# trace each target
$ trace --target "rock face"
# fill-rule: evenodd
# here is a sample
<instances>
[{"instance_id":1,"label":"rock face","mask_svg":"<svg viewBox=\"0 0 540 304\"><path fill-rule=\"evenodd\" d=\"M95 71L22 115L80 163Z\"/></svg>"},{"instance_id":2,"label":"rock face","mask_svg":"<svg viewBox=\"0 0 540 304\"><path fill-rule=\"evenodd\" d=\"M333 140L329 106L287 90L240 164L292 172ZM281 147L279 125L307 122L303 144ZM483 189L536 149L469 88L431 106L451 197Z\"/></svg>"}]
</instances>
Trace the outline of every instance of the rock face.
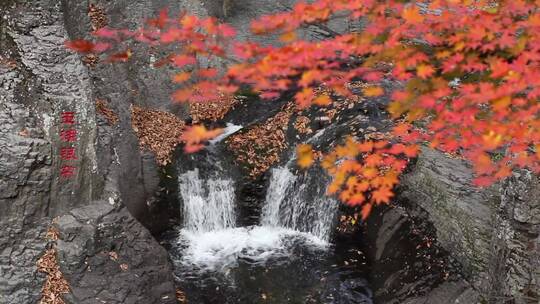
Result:
<instances>
[{"instance_id":1,"label":"rock face","mask_svg":"<svg viewBox=\"0 0 540 304\"><path fill-rule=\"evenodd\" d=\"M493 255L490 261L490 280L493 285L491 292L493 298L515 297L515 303L540 303L540 182L539 178L526 171L516 172L515 174L504 182L500 190L501 200L494 216L495 228L491 246Z\"/></svg>"},{"instance_id":2,"label":"rock face","mask_svg":"<svg viewBox=\"0 0 540 304\"><path fill-rule=\"evenodd\" d=\"M65 298L68 303L177 303L175 296L169 291L174 290L172 274L169 267L167 251L160 246L156 246L154 239L147 230L143 227L122 207L115 207L108 202L98 201L93 205L74 209L68 214L60 217L55 221L55 225L58 229L60 237L57 243L58 260L62 267L64 275L70 284L71 291Z\"/></svg>"},{"instance_id":3,"label":"rock face","mask_svg":"<svg viewBox=\"0 0 540 304\"><path fill-rule=\"evenodd\" d=\"M0 238L0 303L38 303L44 276L37 272L36 263L47 247L45 233L53 218L84 208L87 220L84 225L78 221L84 217L74 217L72 222L64 220L59 227L63 232L72 229L89 230L84 236L94 247L85 247L97 256L88 257L94 274L101 273L116 281L103 286L103 278L88 276L85 257L74 251L70 238L63 239L61 268L69 277L74 293L72 297L74 303L94 303L97 293L117 303L168 303L174 296L171 267L163 250L144 228L126 210L119 207L105 212L101 198L116 205L126 205L138 219L144 219L149 209L147 201L156 190L159 180L151 159L139 152L129 121L129 101L121 98L116 99L115 110L122 109L120 125L113 131L94 111L95 99L100 96L92 75L77 55L65 50L64 40L72 38L78 27L89 26L86 2L79 2L81 10L78 15L71 1L1 1L0 6L0 124L0 228L4 232ZM108 249L118 245L119 257L130 257L132 268L121 275L111 275L112 266L98 262L97 250ZM76 160L61 160L60 149L69 146L75 147ZM72 129L76 131L76 142L66 143L60 137L62 129ZM72 165L77 168L72 178L60 178L62 165ZM75 125L62 123L63 112L75 112ZM138 282L130 286L136 275L145 274ZM110 74L110 79L125 72L121 70ZM106 86L112 95L122 93ZM103 287L91 292L90 284ZM138 257L146 257L146 262L141 262Z\"/></svg>"},{"instance_id":4,"label":"rock face","mask_svg":"<svg viewBox=\"0 0 540 304\"><path fill-rule=\"evenodd\" d=\"M425 149L409 174L403 177L401 196L416 203L428 213L428 218L435 226L438 240L463 266L472 283L489 303L502 303L508 300L514 303L538 303L539 299L538 289L540 279L539 268L539 239L540 207L538 178L526 172L519 172L499 185L483 190L473 187L471 182L472 171L465 162L458 159L452 159L436 151Z\"/></svg>"},{"instance_id":5,"label":"rock face","mask_svg":"<svg viewBox=\"0 0 540 304\"><path fill-rule=\"evenodd\" d=\"M0 154L0 228L4 232L0 238L0 302L11 303L34 303L38 302L43 276L37 274L35 264L45 247L44 233L51 217L61 214L71 208L89 201L92 190L90 182L94 157L93 140L93 107L89 106L89 88L84 67L76 56L68 53L62 46L65 33L59 14L52 3L40 3L52 9L48 10L30 6L12 8L3 3L0 7L3 16L0 25L0 49L3 64L0 64L0 141L2 147ZM57 138L60 113L64 111L77 111L78 119L81 123L77 126L78 136L77 151L80 159L87 160L78 164L79 172L70 182L59 181L59 150L62 142Z\"/></svg>"}]
</instances>

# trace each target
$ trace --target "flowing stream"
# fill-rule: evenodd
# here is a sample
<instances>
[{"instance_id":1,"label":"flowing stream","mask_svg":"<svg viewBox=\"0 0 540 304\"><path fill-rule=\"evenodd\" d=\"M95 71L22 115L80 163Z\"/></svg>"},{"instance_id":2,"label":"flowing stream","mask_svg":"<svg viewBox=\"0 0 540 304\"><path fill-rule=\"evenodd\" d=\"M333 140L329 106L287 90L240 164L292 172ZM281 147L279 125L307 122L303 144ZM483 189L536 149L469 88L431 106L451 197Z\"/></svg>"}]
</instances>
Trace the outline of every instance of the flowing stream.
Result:
<instances>
[{"instance_id":1,"label":"flowing stream","mask_svg":"<svg viewBox=\"0 0 540 304\"><path fill-rule=\"evenodd\" d=\"M273 168L258 226L237 227L235 187L234 182L223 170L217 162L214 171L205 176L197 169L187 171L179 175L179 194L182 202L183 226L168 238L169 245L179 286L185 291L191 303L239 303L243 304L264 303L371 303L369 290L364 279L365 258L355 246L330 243L332 231L336 222L338 202L324 195L326 185L315 173L297 177L288 167Z\"/></svg>"}]
</instances>

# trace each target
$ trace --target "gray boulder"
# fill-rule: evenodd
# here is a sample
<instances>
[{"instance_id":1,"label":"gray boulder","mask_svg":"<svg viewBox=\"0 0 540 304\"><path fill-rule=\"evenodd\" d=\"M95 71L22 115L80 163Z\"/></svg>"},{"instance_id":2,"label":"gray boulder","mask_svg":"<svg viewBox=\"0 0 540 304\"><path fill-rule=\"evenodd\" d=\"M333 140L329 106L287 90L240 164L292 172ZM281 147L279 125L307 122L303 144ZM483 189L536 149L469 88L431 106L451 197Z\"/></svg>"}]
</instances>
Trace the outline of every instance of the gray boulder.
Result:
<instances>
[{"instance_id":1,"label":"gray boulder","mask_svg":"<svg viewBox=\"0 0 540 304\"><path fill-rule=\"evenodd\" d=\"M422 154L409 173L402 178L400 196L416 203L427 212L428 218L435 226L438 241L464 266L465 274L489 303L502 303L508 300L514 303L538 303L540 299L539 291L540 273L539 260L540 252L540 190L538 177L526 171L516 172L513 176L498 184L486 189L479 189L472 185L472 170L466 162L429 149L423 149Z\"/></svg>"}]
</instances>

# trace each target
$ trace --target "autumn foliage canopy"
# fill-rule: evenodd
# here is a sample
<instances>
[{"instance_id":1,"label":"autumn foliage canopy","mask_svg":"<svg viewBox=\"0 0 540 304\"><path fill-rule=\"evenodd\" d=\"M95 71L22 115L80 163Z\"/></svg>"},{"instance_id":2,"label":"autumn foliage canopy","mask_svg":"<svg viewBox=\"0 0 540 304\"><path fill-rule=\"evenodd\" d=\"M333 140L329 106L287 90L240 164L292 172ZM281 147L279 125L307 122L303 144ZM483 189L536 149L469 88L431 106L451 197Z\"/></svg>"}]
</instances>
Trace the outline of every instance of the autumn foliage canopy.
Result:
<instances>
[{"instance_id":1,"label":"autumn foliage canopy","mask_svg":"<svg viewBox=\"0 0 540 304\"><path fill-rule=\"evenodd\" d=\"M298 3L289 11L261 17L252 23L252 31L259 35L278 35L282 44L271 46L249 41L236 41L235 29L212 18L201 19L188 13L173 17L164 10L143 28L132 30L102 28L93 33L96 41L79 40L67 42L68 47L83 53L101 53L111 61L126 61L132 53L125 45L128 39L173 51L157 61L156 66L168 65L179 69L173 80L179 87L172 97L177 102L203 102L236 92L245 85L265 99L277 99L286 92L293 93L298 108L323 107L335 101L337 96L352 96L347 84L357 80L367 83L363 93L368 98L386 94L390 99L387 111L396 122L391 139L375 141L359 141L351 138L322 157L321 164L333 178L327 193L338 195L347 204L363 206L363 216L367 216L373 205L389 202L396 184L409 159L417 156L421 144L470 160L474 167L476 185L485 186L510 175L514 168L526 168L538 173L540 169L540 0L434 0L427 2L388 0L319 0L311 3ZM335 18L349 19L365 24L360 31L351 33L336 33L322 41L306 41L297 36L300 29L315 25L322 25ZM219 133L198 126L184 132L187 150L196 151L206 140ZM231 63L225 71L202 67L198 64L203 57L210 59L218 57ZM300 165L310 165L315 154L309 146L299 146L298 151ZM387 93L380 84L384 78L401 84ZM331 94L318 94L320 86L329 89Z\"/></svg>"}]
</instances>

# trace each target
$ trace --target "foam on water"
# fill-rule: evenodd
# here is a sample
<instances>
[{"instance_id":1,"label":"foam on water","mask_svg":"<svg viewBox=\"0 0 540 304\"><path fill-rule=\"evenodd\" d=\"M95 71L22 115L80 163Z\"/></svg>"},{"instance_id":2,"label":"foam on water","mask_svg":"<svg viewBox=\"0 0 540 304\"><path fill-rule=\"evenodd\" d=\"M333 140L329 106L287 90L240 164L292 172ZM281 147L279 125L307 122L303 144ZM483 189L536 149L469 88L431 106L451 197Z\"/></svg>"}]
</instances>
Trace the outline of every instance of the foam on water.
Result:
<instances>
[{"instance_id":1,"label":"foam on water","mask_svg":"<svg viewBox=\"0 0 540 304\"><path fill-rule=\"evenodd\" d=\"M260 226L254 226L250 227L241 227L203 232L195 232L182 228L179 239L179 244L187 244L183 252L180 262L186 266L193 265L200 269L214 271L223 271L236 265L239 259L245 259L255 264L267 262L266 261L271 258L287 257L292 253L293 245L300 243L315 250L319 249L322 250L328 246L328 243L310 234L280 227Z\"/></svg>"}]
</instances>

